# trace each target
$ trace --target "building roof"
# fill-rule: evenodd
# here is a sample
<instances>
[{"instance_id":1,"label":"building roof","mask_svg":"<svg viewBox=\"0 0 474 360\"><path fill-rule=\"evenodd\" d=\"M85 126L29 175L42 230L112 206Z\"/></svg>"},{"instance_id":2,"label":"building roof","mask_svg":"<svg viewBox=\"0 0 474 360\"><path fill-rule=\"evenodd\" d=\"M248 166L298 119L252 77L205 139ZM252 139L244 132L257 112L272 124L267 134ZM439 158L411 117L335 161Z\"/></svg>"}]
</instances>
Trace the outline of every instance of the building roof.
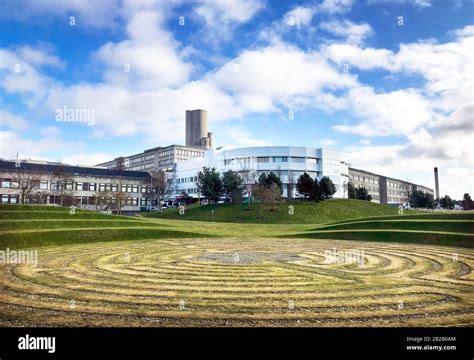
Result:
<instances>
[{"instance_id":1,"label":"building roof","mask_svg":"<svg viewBox=\"0 0 474 360\"><path fill-rule=\"evenodd\" d=\"M10 171L14 172L21 171L26 171L46 173L52 173L59 167L61 167L64 173L80 176L112 177L132 178L139 179L149 179L150 177L149 173L140 171L117 170L94 167L73 166L64 164L44 164L36 163L20 162L20 167L15 167L15 162L0 160L0 171Z\"/></svg>"}]
</instances>

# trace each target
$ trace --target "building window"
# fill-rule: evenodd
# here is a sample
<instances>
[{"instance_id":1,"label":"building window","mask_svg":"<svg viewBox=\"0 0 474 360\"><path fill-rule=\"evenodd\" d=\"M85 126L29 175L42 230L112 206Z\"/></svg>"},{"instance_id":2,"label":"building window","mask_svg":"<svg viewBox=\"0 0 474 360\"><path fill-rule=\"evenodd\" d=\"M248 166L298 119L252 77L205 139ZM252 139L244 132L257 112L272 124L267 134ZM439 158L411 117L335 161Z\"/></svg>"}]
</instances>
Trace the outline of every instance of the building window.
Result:
<instances>
[{"instance_id":1,"label":"building window","mask_svg":"<svg viewBox=\"0 0 474 360\"><path fill-rule=\"evenodd\" d=\"M268 157L257 157L257 163L265 163L270 161L270 158Z\"/></svg>"},{"instance_id":2,"label":"building window","mask_svg":"<svg viewBox=\"0 0 474 360\"><path fill-rule=\"evenodd\" d=\"M303 157L291 157L291 162L296 163L303 163L305 162L305 158Z\"/></svg>"},{"instance_id":3,"label":"building window","mask_svg":"<svg viewBox=\"0 0 474 360\"><path fill-rule=\"evenodd\" d=\"M2 186L2 188L10 188L11 183L10 180L2 180L1 184Z\"/></svg>"},{"instance_id":4,"label":"building window","mask_svg":"<svg viewBox=\"0 0 474 360\"><path fill-rule=\"evenodd\" d=\"M105 184L101 183L99 185L99 191L105 191Z\"/></svg>"},{"instance_id":5,"label":"building window","mask_svg":"<svg viewBox=\"0 0 474 360\"><path fill-rule=\"evenodd\" d=\"M312 158L308 157L307 159L307 163L310 164L317 164L318 162L317 158Z\"/></svg>"},{"instance_id":6,"label":"building window","mask_svg":"<svg viewBox=\"0 0 474 360\"><path fill-rule=\"evenodd\" d=\"M138 193L138 185L132 185L132 192L134 193Z\"/></svg>"},{"instance_id":7,"label":"building window","mask_svg":"<svg viewBox=\"0 0 474 360\"><path fill-rule=\"evenodd\" d=\"M76 183L76 190L81 191L83 190L83 184L81 183Z\"/></svg>"},{"instance_id":8,"label":"building window","mask_svg":"<svg viewBox=\"0 0 474 360\"><path fill-rule=\"evenodd\" d=\"M288 162L288 157L273 157L273 162Z\"/></svg>"},{"instance_id":9,"label":"building window","mask_svg":"<svg viewBox=\"0 0 474 360\"><path fill-rule=\"evenodd\" d=\"M96 183L90 183L89 186L89 190L92 191L96 191Z\"/></svg>"},{"instance_id":10,"label":"building window","mask_svg":"<svg viewBox=\"0 0 474 360\"><path fill-rule=\"evenodd\" d=\"M2 195L2 203L8 203L9 201L9 195Z\"/></svg>"}]
</instances>

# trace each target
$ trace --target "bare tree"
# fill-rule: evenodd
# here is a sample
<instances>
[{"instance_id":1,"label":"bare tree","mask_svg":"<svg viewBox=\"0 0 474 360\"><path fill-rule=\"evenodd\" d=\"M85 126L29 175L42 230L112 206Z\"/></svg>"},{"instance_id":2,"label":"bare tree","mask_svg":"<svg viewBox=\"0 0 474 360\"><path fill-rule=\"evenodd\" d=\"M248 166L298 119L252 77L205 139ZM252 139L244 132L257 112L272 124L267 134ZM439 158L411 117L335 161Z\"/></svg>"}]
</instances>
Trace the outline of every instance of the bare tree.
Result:
<instances>
[{"instance_id":1,"label":"bare tree","mask_svg":"<svg viewBox=\"0 0 474 360\"><path fill-rule=\"evenodd\" d=\"M296 187L296 185L298 178L297 173L291 170L288 170L288 188L287 186L288 198L289 200L293 200L293 192Z\"/></svg>"},{"instance_id":2,"label":"bare tree","mask_svg":"<svg viewBox=\"0 0 474 360\"><path fill-rule=\"evenodd\" d=\"M343 199L347 198L346 197L346 194L347 192L348 194L349 182L344 180L343 183L342 187L343 189ZM348 199L350 197L348 196L347 196Z\"/></svg>"},{"instance_id":3,"label":"bare tree","mask_svg":"<svg viewBox=\"0 0 474 360\"><path fill-rule=\"evenodd\" d=\"M25 205L25 200L30 197L33 192L33 190L39 188L39 183L41 179L41 175L39 173L29 172L14 172L11 177L13 184L12 188L15 189L19 196L20 203Z\"/></svg>"},{"instance_id":4,"label":"bare tree","mask_svg":"<svg viewBox=\"0 0 474 360\"><path fill-rule=\"evenodd\" d=\"M115 181L114 179L114 185L117 186L117 191L113 192L110 193L110 195L113 208L119 216L122 212L122 210L125 205L127 200L128 194L127 192L123 190L122 178L120 177Z\"/></svg>"},{"instance_id":5,"label":"bare tree","mask_svg":"<svg viewBox=\"0 0 474 360\"><path fill-rule=\"evenodd\" d=\"M409 203L413 193L413 186L407 181L403 183L403 188L405 192L406 197L406 201L407 205Z\"/></svg>"},{"instance_id":6,"label":"bare tree","mask_svg":"<svg viewBox=\"0 0 474 360\"><path fill-rule=\"evenodd\" d=\"M123 207L124 206L126 205L127 193L123 192L120 187L117 192L113 194L114 202L114 209L118 215L121 215Z\"/></svg>"},{"instance_id":7,"label":"bare tree","mask_svg":"<svg viewBox=\"0 0 474 360\"><path fill-rule=\"evenodd\" d=\"M170 195L172 195L176 193L177 187L177 179L176 166L176 162L173 166L171 174L171 178L170 176L169 178L167 174L167 183L168 181L167 188L168 186L167 193ZM200 202L200 198L199 196L199 200Z\"/></svg>"},{"instance_id":8,"label":"bare tree","mask_svg":"<svg viewBox=\"0 0 474 360\"><path fill-rule=\"evenodd\" d=\"M269 185L261 184L254 184L252 187L252 192L256 198L260 200L260 204L261 204L259 212L259 216L261 217L262 207L263 204L272 204L272 211L277 211L277 203L281 201L281 190L276 183L273 183Z\"/></svg>"},{"instance_id":9,"label":"bare tree","mask_svg":"<svg viewBox=\"0 0 474 360\"><path fill-rule=\"evenodd\" d=\"M118 170L124 170L126 169L126 165L125 158L122 156L115 158L115 169Z\"/></svg>"},{"instance_id":10,"label":"bare tree","mask_svg":"<svg viewBox=\"0 0 474 360\"><path fill-rule=\"evenodd\" d=\"M241 171L239 173L241 176L246 187L246 190L248 198L248 207L250 210L250 200L252 195L252 191L253 185L255 185L258 175L257 171L254 169L250 169L249 165L248 167L246 167Z\"/></svg>"},{"instance_id":11,"label":"bare tree","mask_svg":"<svg viewBox=\"0 0 474 360\"><path fill-rule=\"evenodd\" d=\"M151 192L153 195L153 188L156 189L155 195L156 194L158 208L161 210L161 201L163 196L167 194L170 183L168 182L167 173L163 170L154 170L150 172L150 174L152 182L152 187Z\"/></svg>"},{"instance_id":12,"label":"bare tree","mask_svg":"<svg viewBox=\"0 0 474 360\"><path fill-rule=\"evenodd\" d=\"M60 205L63 206L65 205L65 200L70 198L72 195L72 189L67 188L70 183L72 187L73 177L67 173L64 165L58 164L53 171L53 178L57 183L57 192L59 192L60 200Z\"/></svg>"},{"instance_id":13,"label":"bare tree","mask_svg":"<svg viewBox=\"0 0 474 360\"><path fill-rule=\"evenodd\" d=\"M101 190L103 191L97 190L94 194L96 210L98 211L104 209L112 204L112 195L110 191Z\"/></svg>"}]
</instances>

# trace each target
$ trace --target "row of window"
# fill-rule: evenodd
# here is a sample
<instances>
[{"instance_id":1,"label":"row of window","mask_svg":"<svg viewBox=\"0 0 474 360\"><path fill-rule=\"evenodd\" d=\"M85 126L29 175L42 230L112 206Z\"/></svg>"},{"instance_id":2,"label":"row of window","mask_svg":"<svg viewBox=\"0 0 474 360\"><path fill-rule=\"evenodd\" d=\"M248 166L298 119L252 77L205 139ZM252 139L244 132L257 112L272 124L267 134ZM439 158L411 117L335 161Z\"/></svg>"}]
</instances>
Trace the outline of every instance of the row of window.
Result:
<instances>
[{"instance_id":1,"label":"row of window","mask_svg":"<svg viewBox=\"0 0 474 360\"><path fill-rule=\"evenodd\" d=\"M138 206L139 202L143 206L150 205L152 199L146 198L128 197L123 200L123 206ZM74 199L76 205L96 205L96 197L75 196ZM15 204L19 203L19 195L5 194L1 194L1 204ZM43 196L39 200L40 196L34 195L36 196L30 196L25 200L29 203L47 203L47 197ZM108 198L102 197L99 201L101 204L110 205L115 203L115 198ZM49 196L49 204L58 203L58 199L53 197L54 196Z\"/></svg>"},{"instance_id":2,"label":"row of window","mask_svg":"<svg viewBox=\"0 0 474 360\"><path fill-rule=\"evenodd\" d=\"M185 189L177 190L175 191L175 195L178 195L184 192L188 194L198 194L198 189L196 188L187 188L189 189Z\"/></svg>"},{"instance_id":3,"label":"row of window","mask_svg":"<svg viewBox=\"0 0 474 360\"><path fill-rule=\"evenodd\" d=\"M5 204L9 203L14 204L18 203L18 195L8 195L4 194L2 195L1 196L1 203Z\"/></svg>"},{"instance_id":4,"label":"row of window","mask_svg":"<svg viewBox=\"0 0 474 360\"><path fill-rule=\"evenodd\" d=\"M194 157L204 157L204 152L192 150L178 149L176 151L177 155L191 156Z\"/></svg>"},{"instance_id":5,"label":"row of window","mask_svg":"<svg viewBox=\"0 0 474 360\"><path fill-rule=\"evenodd\" d=\"M134 166L129 169L135 171L142 170L146 170L154 167L154 165L153 163L150 163L146 164L138 166Z\"/></svg>"},{"instance_id":6,"label":"row of window","mask_svg":"<svg viewBox=\"0 0 474 360\"><path fill-rule=\"evenodd\" d=\"M379 188L374 186L366 186L367 191L370 192L374 192L378 193L379 192Z\"/></svg>"},{"instance_id":7,"label":"row of window","mask_svg":"<svg viewBox=\"0 0 474 360\"><path fill-rule=\"evenodd\" d=\"M388 197L387 200L390 203L396 203L401 202L406 200L404 198Z\"/></svg>"},{"instance_id":8,"label":"row of window","mask_svg":"<svg viewBox=\"0 0 474 360\"><path fill-rule=\"evenodd\" d=\"M406 193L402 191L392 190L387 190L387 193L392 195L405 196L406 196Z\"/></svg>"},{"instance_id":9,"label":"row of window","mask_svg":"<svg viewBox=\"0 0 474 360\"><path fill-rule=\"evenodd\" d=\"M168 150L164 151L158 153L159 157L168 157L173 154L173 150Z\"/></svg>"},{"instance_id":10,"label":"row of window","mask_svg":"<svg viewBox=\"0 0 474 360\"><path fill-rule=\"evenodd\" d=\"M119 184L103 183L75 182L69 181L65 182L41 180L33 181L33 188L41 190L61 190L59 189L82 191L106 191L117 192L119 188ZM127 184L121 184L121 192L134 193L139 193L137 192L145 193L150 192L150 186ZM19 185L19 182L11 179L1 179L1 188L7 188L18 189Z\"/></svg>"},{"instance_id":11,"label":"row of window","mask_svg":"<svg viewBox=\"0 0 474 360\"><path fill-rule=\"evenodd\" d=\"M179 149L176 149L176 155L190 156L193 157L204 157L204 152L192 150L181 149L177 148ZM165 151L159 152L159 157L167 157L175 155L173 150L167 150Z\"/></svg>"},{"instance_id":12,"label":"row of window","mask_svg":"<svg viewBox=\"0 0 474 360\"><path fill-rule=\"evenodd\" d=\"M387 187L398 188L403 189L401 188L405 188L406 185L401 183L389 181L387 181Z\"/></svg>"},{"instance_id":13,"label":"row of window","mask_svg":"<svg viewBox=\"0 0 474 360\"><path fill-rule=\"evenodd\" d=\"M172 164L172 159L165 159L167 160L163 160L159 161L159 166L167 166Z\"/></svg>"},{"instance_id":14,"label":"row of window","mask_svg":"<svg viewBox=\"0 0 474 360\"><path fill-rule=\"evenodd\" d=\"M198 177L196 176L192 177L181 178L176 180L177 183L182 183L193 182L197 181Z\"/></svg>"},{"instance_id":15,"label":"row of window","mask_svg":"<svg viewBox=\"0 0 474 360\"><path fill-rule=\"evenodd\" d=\"M289 160L293 163L304 163L306 162L310 164L317 164L319 159L308 157L309 158L301 157L276 156L268 157L257 157L257 163L281 162L288 162ZM245 158L233 158L224 160L225 165L231 165L236 160L240 162L245 162L250 163L251 157L247 157Z\"/></svg>"},{"instance_id":16,"label":"row of window","mask_svg":"<svg viewBox=\"0 0 474 360\"><path fill-rule=\"evenodd\" d=\"M358 175L354 174L350 174L350 179L356 181L361 181L367 183L378 184L378 178L371 177Z\"/></svg>"}]
</instances>

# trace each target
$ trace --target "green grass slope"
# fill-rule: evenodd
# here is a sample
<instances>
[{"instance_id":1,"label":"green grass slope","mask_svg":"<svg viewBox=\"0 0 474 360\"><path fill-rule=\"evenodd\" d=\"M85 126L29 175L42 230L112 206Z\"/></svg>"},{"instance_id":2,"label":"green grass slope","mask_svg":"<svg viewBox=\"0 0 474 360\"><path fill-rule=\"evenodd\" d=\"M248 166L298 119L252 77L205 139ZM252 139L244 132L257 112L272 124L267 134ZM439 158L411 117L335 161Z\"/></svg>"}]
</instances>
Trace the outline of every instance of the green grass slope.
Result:
<instances>
[{"instance_id":1,"label":"green grass slope","mask_svg":"<svg viewBox=\"0 0 474 360\"><path fill-rule=\"evenodd\" d=\"M432 214L423 215L408 215L347 220L330 224L321 225L305 232L294 235L296 237L319 239L356 240L371 241L412 243L446 245L474 248L474 213Z\"/></svg>"},{"instance_id":2,"label":"green grass slope","mask_svg":"<svg viewBox=\"0 0 474 360\"><path fill-rule=\"evenodd\" d=\"M125 240L196 237L212 237L212 234L205 234L195 233L183 227L173 228L165 224L154 222L143 218L111 215L76 209L74 214L70 213L69 208L27 205L0 205L0 248L19 248L80 243Z\"/></svg>"},{"instance_id":3,"label":"green grass slope","mask_svg":"<svg viewBox=\"0 0 474 360\"><path fill-rule=\"evenodd\" d=\"M398 209L387 206L360 200L351 200L333 199L317 203L309 202L286 202L278 204L278 211L272 212L269 206L264 206L261 213L263 217L259 218L259 210L260 204L255 203L250 205L250 210L246 204L225 204L198 206L198 205L191 206L186 208L184 214L180 214L177 208L168 209L161 213L147 213L142 215L146 217L155 217L165 219L224 222L233 223L289 224L299 223L300 224L319 224L356 218L379 216L398 215Z\"/></svg>"},{"instance_id":4,"label":"green grass slope","mask_svg":"<svg viewBox=\"0 0 474 360\"><path fill-rule=\"evenodd\" d=\"M254 203L250 211L246 210L245 205L225 205L194 207L187 209L184 215L179 215L177 209L169 209L158 218L138 216L133 217L110 215L78 210L72 215L67 208L41 206L16 206L0 205L0 249L8 247L15 248L121 240L165 239L180 238L210 238L221 237L235 239L280 238L304 238L314 242L320 239L351 240L432 244L467 247L474 247L474 213L434 214L436 213L423 214L408 212L400 216L396 209L363 201L349 200L332 200L316 204L312 203L292 203L280 204L278 212L271 212L268 208L263 211L264 219L257 219L257 207ZM294 206L294 214L290 216L287 206ZM211 209L214 209L214 222L208 221L212 219ZM154 213L144 215L158 215Z\"/></svg>"}]
</instances>

